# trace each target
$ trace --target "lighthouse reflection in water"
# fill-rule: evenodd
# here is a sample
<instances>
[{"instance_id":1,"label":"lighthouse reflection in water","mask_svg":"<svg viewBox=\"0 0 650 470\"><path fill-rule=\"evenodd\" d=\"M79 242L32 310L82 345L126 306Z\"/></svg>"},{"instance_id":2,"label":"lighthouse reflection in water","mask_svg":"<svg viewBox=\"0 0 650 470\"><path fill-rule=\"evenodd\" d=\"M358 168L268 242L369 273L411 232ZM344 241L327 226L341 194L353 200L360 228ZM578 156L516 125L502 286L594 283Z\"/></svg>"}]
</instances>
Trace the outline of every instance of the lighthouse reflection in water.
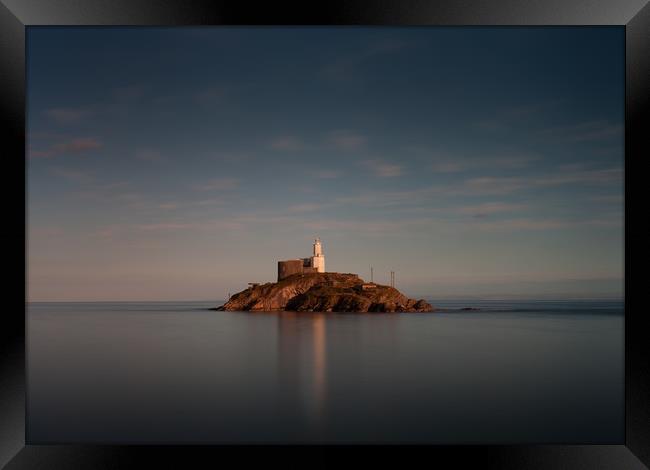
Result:
<instances>
[{"instance_id":1,"label":"lighthouse reflection in water","mask_svg":"<svg viewBox=\"0 0 650 470\"><path fill-rule=\"evenodd\" d=\"M324 314L315 313L307 314L299 314L291 312L283 312L278 315L279 339L278 343L279 377L283 388L290 397L293 393L295 403L299 403L309 421L315 426L319 426L322 422L326 397L326 369L327 365L326 352L326 323Z\"/></svg>"}]
</instances>

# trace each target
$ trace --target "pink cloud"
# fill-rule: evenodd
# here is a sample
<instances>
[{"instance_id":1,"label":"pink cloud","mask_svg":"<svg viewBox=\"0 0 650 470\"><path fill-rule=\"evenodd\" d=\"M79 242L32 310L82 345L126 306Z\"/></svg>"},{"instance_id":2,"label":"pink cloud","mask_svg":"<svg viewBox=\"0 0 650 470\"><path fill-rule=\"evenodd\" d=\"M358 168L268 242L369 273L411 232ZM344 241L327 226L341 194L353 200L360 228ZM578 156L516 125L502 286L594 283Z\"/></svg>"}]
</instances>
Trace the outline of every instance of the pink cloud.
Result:
<instances>
[{"instance_id":1,"label":"pink cloud","mask_svg":"<svg viewBox=\"0 0 650 470\"><path fill-rule=\"evenodd\" d=\"M74 138L70 140L53 144L48 148L44 150L38 150L29 148L28 153L28 157L53 157L61 154L82 153L100 148L101 148L103 144L93 137L81 137L79 138Z\"/></svg>"},{"instance_id":2,"label":"pink cloud","mask_svg":"<svg viewBox=\"0 0 650 470\"><path fill-rule=\"evenodd\" d=\"M53 145L52 149L61 153L78 153L99 148L103 145L96 139L91 137L87 137L85 138L76 138L69 141Z\"/></svg>"}]
</instances>

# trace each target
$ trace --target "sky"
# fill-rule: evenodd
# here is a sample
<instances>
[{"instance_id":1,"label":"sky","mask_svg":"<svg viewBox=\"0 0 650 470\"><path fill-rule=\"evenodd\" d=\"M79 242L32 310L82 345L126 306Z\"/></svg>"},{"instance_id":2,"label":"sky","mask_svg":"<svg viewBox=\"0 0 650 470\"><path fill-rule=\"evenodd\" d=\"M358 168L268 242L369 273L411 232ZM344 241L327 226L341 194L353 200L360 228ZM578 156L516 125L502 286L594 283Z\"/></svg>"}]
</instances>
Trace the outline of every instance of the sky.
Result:
<instances>
[{"instance_id":1,"label":"sky","mask_svg":"<svg viewBox=\"0 0 650 470\"><path fill-rule=\"evenodd\" d=\"M373 265L375 282L389 284L391 270L396 272L396 287L408 295L435 297L605 297L623 296L624 28L614 27L201 27L183 28L29 27L27 31L27 245L28 295L29 301L198 300L222 299L245 288L248 282L275 282L278 260L311 256L313 238L321 237L328 271L357 273L368 279Z\"/></svg>"}]
</instances>

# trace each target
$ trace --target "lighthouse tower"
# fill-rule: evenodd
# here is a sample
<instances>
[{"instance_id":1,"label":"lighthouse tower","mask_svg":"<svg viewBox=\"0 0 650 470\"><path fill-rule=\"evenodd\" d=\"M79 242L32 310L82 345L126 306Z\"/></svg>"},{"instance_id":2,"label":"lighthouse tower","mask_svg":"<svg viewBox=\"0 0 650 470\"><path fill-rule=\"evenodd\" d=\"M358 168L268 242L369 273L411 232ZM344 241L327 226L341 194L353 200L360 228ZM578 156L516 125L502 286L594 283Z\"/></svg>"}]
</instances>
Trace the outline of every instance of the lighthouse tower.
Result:
<instances>
[{"instance_id":1,"label":"lighthouse tower","mask_svg":"<svg viewBox=\"0 0 650 470\"><path fill-rule=\"evenodd\" d=\"M313 248L313 255L311 258L311 266L316 269L319 273L325 272L325 258L322 251L322 247L321 242L319 237L314 241Z\"/></svg>"}]
</instances>

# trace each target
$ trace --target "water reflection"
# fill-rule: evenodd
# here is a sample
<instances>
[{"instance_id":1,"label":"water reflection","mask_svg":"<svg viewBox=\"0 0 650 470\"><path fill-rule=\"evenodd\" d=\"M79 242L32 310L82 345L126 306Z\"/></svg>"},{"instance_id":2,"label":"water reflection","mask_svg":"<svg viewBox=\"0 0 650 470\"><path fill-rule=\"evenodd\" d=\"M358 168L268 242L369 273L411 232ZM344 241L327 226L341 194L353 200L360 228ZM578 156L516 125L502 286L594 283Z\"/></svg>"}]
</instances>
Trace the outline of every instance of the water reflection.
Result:
<instances>
[{"instance_id":1,"label":"water reflection","mask_svg":"<svg viewBox=\"0 0 650 470\"><path fill-rule=\"evenodd\" d=\"M523 443L540 442L603 443L621 442L624 430L623 315L495 312L488 313L384 314L260 313L181 310L177 312L151 304L134 311L133 306L46 304L28 313L29 437L31 442L122 443L368 443Z\"/></svg>"},{"instance_id":2,"label":"water reflection","mask_svg":"<svg viewBox=\"0 0 650 470\"><path fill-rule=\"evenodd\" d=\"M325 408L327 381L326 320L324 314L318 313L305 313L283 312L278 314L278 366L280 385L284 398L291 400L300 407L299 414L303 414L314 427L319 427L323 419Z\"/></svg>"},{"instance_id":3,"label":"water reflection","mask_svg":"<svg viewBox=\"0 0 650 470\"><path fill-rule=\"evenodd\" d=\"M325 399L326 377L326 344L325 340L326 330L326 325L324 315L319 315L312 319L313 345L313 385L312 389L314 405L314 415L320 420L323 414L324 403Z\"/></svg>"}]
</instances>

